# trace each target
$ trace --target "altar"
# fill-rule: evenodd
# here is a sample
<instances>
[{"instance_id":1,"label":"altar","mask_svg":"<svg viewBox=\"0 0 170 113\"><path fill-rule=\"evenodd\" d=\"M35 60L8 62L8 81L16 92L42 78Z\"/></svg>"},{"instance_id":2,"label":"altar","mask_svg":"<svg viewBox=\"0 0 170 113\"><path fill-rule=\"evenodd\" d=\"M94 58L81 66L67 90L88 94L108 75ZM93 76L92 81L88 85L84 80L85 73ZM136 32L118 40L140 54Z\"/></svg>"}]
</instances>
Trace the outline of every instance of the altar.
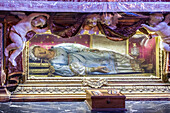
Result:
<instances>
[{"instance_id":1,"label":"altar","mask_svg":"<svg viewBox=\"0 0 170 113\"><path fill-rule=\"evenodd\" d=\"M86 99L86 94L85 90L90 89L118 90L126 96L126 100L170 100L169 65L169 53L165 47L167 47L169 42L168 35L158 32L154 27L162 22L168 28L169 27L170 7L169 2L165 0L160 2L142 0L139 2L119 0L115 1L76 1L72 2L68 1L46 0L38 0L10 1L0 0L0 48L1 52L0 56L1 60L0 93L1 94L0 101L15 101L13 102L28 101L81 101Z\"/></svg>"}]
</instances>

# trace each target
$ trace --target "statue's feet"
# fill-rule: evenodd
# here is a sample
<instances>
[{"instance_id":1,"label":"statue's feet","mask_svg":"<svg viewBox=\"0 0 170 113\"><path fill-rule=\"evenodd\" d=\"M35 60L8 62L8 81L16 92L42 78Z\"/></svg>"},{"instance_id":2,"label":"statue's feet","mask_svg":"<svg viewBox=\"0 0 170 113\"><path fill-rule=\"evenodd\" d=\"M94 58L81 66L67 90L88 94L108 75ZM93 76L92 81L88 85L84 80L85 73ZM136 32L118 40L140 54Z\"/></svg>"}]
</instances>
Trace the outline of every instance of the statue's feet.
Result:
<instances>
[{"instance_id":1,"label":"statue's feet","mask_svg":"<svg viewBox=\"0 0 170 113\"><path fill-rule=\"evenodd\" d=\"M13 66L17 66L17 65L16 61L10 58L9 59L9 60L12 64Z\"/></svg>"},{"instance_id":2,"label":"statue's feet","mask_svg":"<svg viewBox=\"0 0 170 113\"><path fill-rule=\"evenodd\" d=\"M8 56L9 51L7 49L6 48L4 52L4 53L7 58Z\"/></svg>"}]
</instances>

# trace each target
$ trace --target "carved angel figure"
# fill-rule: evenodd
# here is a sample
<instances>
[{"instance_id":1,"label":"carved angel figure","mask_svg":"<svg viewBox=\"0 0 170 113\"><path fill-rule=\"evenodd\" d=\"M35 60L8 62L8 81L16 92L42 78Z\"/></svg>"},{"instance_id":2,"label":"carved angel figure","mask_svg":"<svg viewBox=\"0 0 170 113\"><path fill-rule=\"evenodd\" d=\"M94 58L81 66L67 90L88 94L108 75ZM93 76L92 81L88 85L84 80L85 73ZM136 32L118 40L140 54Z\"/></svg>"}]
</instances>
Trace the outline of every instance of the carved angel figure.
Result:
<instances>
[{"instance_id":1,"label":"carved angel figure","mask_svg":"<svg viewBox=\"0 0 170 113\"><path fill-rule=\"evenodd\" d=\"M112 30L117 28L117 26L116 26L118 23L118 19L122 17L120 14L116 13L112 14L106 14L108 13L104 14L101 16L101 22L100 20L101 23L107 25L111 30L112 28Z\"/></svg>"},{"instance_id":2,"label":"carved angel figure","mask_svg":"<svg viewBox=\"0 0 170 113\"><path fill-rule=\"evenodd\" d=\"M14 25L10 28L9 35L10 38L13 43L12 43L5 48L5 56L9 56L9 51L14 50L10 56L8 60L12 63L13 66L17 66L17 64L15 60L15 59L23 50L25 46L26 39L25 37L27 33L27 32L32 31L37 32L35 33L40 33L44 32L48 30L48 26L44 28L42 27L46 24L47 20L48 18L49 20L49 15L45 13L33 13L28 16L23 17L16 25Z\"/></svg>"},{"instance_id":3,"label":"carved angel figure","mask_svg":"<svg viewBox=\"0 0 170 113\"><path fill-rule=\"evenodd\" d=\"M170 18L170 14L169 14L166 16L164 21L162 21L164 18L163 14L159 13L153 13L155 14L151 14L150 17L150 22L149 20L150 26L146 25L147 24L142 24L142 26L146 28L148 30L152 32L156 32L160 37L161 35L163 49L169 52L170 52L170 26L168 25Z\"/></svg>"}]
</instances>

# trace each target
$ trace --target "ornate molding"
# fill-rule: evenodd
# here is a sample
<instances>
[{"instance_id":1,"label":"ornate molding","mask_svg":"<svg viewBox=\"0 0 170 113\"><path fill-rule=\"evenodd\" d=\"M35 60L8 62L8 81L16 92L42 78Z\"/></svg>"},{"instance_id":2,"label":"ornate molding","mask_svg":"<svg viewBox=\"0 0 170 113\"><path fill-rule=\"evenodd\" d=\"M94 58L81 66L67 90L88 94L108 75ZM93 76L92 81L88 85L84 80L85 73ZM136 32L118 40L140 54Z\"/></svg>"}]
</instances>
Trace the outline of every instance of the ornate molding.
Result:
<instances>
[{"instance_id":1,"label":"ornate molding","mask_svg":"<svg viewBox=\"0 0 170 113\"><path fill-rule=\"evenodd\" d=\"M25 86L20 86L12 93L15 94L53 94L51 95L66 94L64 95L70 94L74 95L75 94L82 94L80 95L84 94L85 96L85 89L87 89L90 87L43 87L39 86L41 87L30 86L24 87ZM141 94L165 94L169 95L170 93L170 86L166 85L168 86L136 86L138 85L131 86L127 86L123 85L121 86L107 87L103 87L101 88L110 90L115 89L120 91L124 94L126 95L127 94L132 94L136 93Z\"/></svg>"},{"instance_id":2,"label":"ornate molding","mask_svg":"<svg viewBox=\"0 0 170 113\"><path fill-rule=\"evenodd\" d=\"M28 64L29 60L29 40L28 42L27 40L26 45L24 49L22 56L23 55L22 59L23 57L23 76L22 78L23 82L22 80L23 84L28 78L29 73L28 75L29 71L29 62Z\"/></svg>"},{"instance_id":3,"label":"ornate molding","mask_svg":"<svg viewBox=\"0 0 170 113\"><path fill-rule=\"evenodd\" d=\"M41 1L41 3L37 1L19 1L13 0L6 2L6 0L1 0L0 3L0 8L1 10L10 11L34 11L57 12L97 12L114 12L112 11L119 12L127 12L128 9L128 12L153 12L166 11L164 12L170 11L170 6L169 2L129 2L71 2L45 1Z\"/></svg>"},{"instance_id":4,"label":"ornate molding","mask_svg":"<svg viewBox=\"0 0 170 113\"><path fill-rule=\"evenodd\" d=\"M70 82L76 82L81 83L79 82L83 83L83 81L90 80L88 79L95 80L106 79L108 83L109 82L125 82L127 81L129 82L132 81L130 82L134 81L132 82L138 81L136 82L140 81L143 82L154 81L158 82L158 81L160 82L161 80L157 77L156 77L153 75L147 76L143 75L145 76L135 75L136 74L130 76L129 74L126 78L125 76L120 77L122 76L116 77L103 77L105 78L98 77L94 78L84 77L28 77L27 83L31 82L32 83L38 83L40 82L46 84L48 82L59 82L57 83L63 82L61 83ZM128 77L129 76L131 77Z\"/></svg>"},{"instance_id":5,"label":"ornate molding","mask_svg":"<svg viewBox=\"0 0 170 113\"><path fill-rule=\"evenodd\" d=\"M106 78L86 78L82 80L82 84L85 86L89 86L93 88L100 88L104 85L107 85L108 83Z\"/></svg>"},{"instance_id":6,"label":"ornate molding","mask_svg":"<svg viewBox=\"0 0 170 113\"><path fill-rule=\"evenodd\" d=\"M85 93L84 89L79 87L17 87L17 89L12 93L15 94L80 94Z\"/></svg>"},{"instance_id":7,"label":"ornate molding","mask_svg":"<svg viewBox=\"0 0 170 113\"><path fill-rule=\"evenodd\" d=\"M132 85L134 86L120 86L110 87L112 90L112 88L115 89L122 91L121 92L126 94L127 93L142 93L140 94L147 93L168 93L169 95L170 91L170 86L166 85L168 86L156 86L152 85L154 86L150 86L142 85L144 86L140 85L142 86Z\"/></svg>"},{"instance_id":8,"label":"ornate molding","mask_svg":"<svg viewBox=\"0 0 170 113\"><path fill-rule=\"evenodd\" d=\"M169 71L168 65L169 66L169 52L163 51L160 50L162 54L160 54L160 64L161 66L160 66L160 76L163 82L168 82L168 76L167 76ZM163 54L163 55L162 55Z\"/></svg>"}]
</instances>

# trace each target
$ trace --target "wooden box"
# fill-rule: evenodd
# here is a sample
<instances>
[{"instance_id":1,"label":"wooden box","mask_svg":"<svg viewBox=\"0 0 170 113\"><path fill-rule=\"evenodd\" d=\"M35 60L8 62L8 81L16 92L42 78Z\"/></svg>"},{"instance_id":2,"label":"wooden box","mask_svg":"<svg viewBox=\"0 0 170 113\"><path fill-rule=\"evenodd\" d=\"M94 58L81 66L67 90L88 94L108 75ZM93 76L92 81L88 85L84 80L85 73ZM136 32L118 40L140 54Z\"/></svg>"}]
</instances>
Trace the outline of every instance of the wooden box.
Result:
<instances>
[{"instance_id":1,"label":"wooden box","mask_svg":"<svg viewBox=\"0 0 170 113\"><path fill-rule=\"evenodd\" d=\"M93 111L118 111L116 110L120 111L124 111L126 110L125 107L125 99L126 97L122 94L118 92L120 91L114 90L106 90L96 89L92 89L90 90L86 90L86 102L90 110L91 109Z\"/></svg>"}]
</instances>

